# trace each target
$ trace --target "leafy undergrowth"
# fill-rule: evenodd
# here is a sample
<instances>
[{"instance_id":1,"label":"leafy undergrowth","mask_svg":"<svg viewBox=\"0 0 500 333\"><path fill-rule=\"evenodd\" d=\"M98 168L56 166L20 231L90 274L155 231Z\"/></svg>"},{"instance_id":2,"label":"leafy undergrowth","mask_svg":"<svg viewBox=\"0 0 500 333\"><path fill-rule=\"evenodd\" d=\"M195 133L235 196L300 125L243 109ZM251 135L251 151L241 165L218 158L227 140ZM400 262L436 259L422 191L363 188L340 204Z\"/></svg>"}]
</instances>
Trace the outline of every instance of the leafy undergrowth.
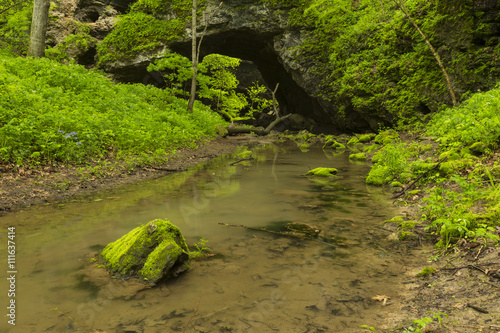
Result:
<instances>
[{"instance_id":1,"label":"leafy undergrowth","mask_svg":"<svg viewBox=\"0 0 500 333\"><path fill-rule=\"evenodd\" d=\"M487 92L475 94L459 107L447 109L433 115L424 128L409 133L411 140L402 140L398 136L385 144L375 155L373 159L374 164L367 178L367 183L377 185L390 184L396 188L395 192L404 190L404 194L398 199L402 205L419 200L421 206L417 218L426 224L426 230L437 236L437 247L446 249L462 239L472 242L489 243L498 243L500 231L500 153L498 144L500 140L500 115L497 110L500 100L500 87ZM378 135L387 135L387 131Z\"/></svg>"},{"instance_id":2,"label":"leafy undergrowth","mask_svg":"<svg viewBox=\"0 0 500 333\"><path fill-rule=\"evenodd\" d=\"M107 158L132 159L147 163L163 161L171 153L180 147L195 147L196 143L216 135L216 127L225 123L219 116L200 103L196 103L194 113L187 112L187 102L171 95L169 91L139 84L115 84L98 72L89 71L78 65L62 65L48 59L28 59L1 52L0 57L0 163L12 163L30 167L57 162L72 163L83 163Z\"/></svg>"}]
</instances>

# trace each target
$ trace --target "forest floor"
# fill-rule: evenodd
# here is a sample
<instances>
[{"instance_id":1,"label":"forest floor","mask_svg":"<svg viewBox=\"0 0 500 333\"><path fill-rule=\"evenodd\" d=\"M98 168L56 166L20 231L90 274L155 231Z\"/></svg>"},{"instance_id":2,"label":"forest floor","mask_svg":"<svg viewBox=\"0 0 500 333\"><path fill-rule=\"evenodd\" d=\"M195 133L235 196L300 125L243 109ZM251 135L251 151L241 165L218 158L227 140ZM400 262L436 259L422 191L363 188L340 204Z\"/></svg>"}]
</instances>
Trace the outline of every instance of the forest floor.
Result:
<instances>
[{"instance_id":1,"label":"forest floor","mask_svg":"<svg viewBox=\"0 0 500 333\"><path fill-rule=\"evenodd\" d=\"M396 299L391 299L387 306L394 306L393 315L385 319L384 327L373 327L378 332L440 332L457 333L480 332L500 332L500 253L498 247L467 243L454 247L445 254L433 248L434 240L421 226L414 230L418 237L410 241L392 242L394 249L402 255L404 264L404 292ZM248 136L214 140L200 145L199 149L184 149L174 153L166 164L159 166L128 167L117 161L109 160L89 166L43 167L32 169L15 168L10 165L0 165L0 215L40 204L55 204L97 191L113 188L147 179L157 178L172 172L181 171L197 164L205 162L217 156L234 152L237 146L248 143ZM421 198L400 209L401 213L410 219L415 218ZM416 277L424 267L432 267L437 270L427 277ZM388 228L388 233L396 231L397 226L388 224L384 228ZM359 331L369 331L368 326L366 330L359 327Z\"/></svg>"},{"instance_id":2,"label":"forest floor","mask_svg":"<svg viewBox=\"0 0 500 333\"><path fill-rule=\"evenodd\" d=\"M393 306L397 306L391 317L387 319L382 332L436 332L445 333L500 332L500 252L498 246L487 246L474 242L466 242L464 238L458 244L447 251L435 249L434 245L437 239L424 230L424 226L419 226L412 231L417 235L417 239L393 243L394 250L401 255L403 263L403 270L405 275L403 284L405 289L401 294L401 299L395 299ZM411 219L416 216L418 209L418 201L413 204L403 208L401 212ZM417 276L425 268L432 268L436 271L426 276ZM393 225L391 230L395 232L398 226ZM392 225L386 224L385 228L390 230Z\"/></svg>"}]
</instances>

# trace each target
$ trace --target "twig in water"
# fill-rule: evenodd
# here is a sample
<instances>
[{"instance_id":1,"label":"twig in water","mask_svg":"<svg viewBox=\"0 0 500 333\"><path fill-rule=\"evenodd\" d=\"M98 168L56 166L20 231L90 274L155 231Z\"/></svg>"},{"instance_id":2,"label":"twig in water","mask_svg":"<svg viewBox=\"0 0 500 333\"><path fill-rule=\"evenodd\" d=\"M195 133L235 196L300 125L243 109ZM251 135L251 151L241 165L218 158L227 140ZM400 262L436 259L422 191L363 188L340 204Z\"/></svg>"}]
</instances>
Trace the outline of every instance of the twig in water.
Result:
<instances>
[{"instance_id":1,"label":"twig in water","mask_svg":"<svg viewBox=\"0 0 500 333\"><path fill-rule=\"evenodd\" d=\"M249 161L255 159L252 157L248 158L246 158L238 160L229 164L228 165L228 166L232 166L244 161Z\"/></svg>"},{"instance_id":2,"label":"twig in water","mask_svg":"<svg viewBox=\"0 0 500 333\"><path fill-rule=\"evenodd\" d=\"M188 327L191 321L194 317L196 314L198 310L199 304L201 299L201 295L198 299L195 310L194 311L192 315L186 324L183 330L183 333L186 332L187 327Z\"/></svg>"},{"instance_id":3,"label":"twig in water","mask_svg":"<svg viewBox=\"0 0 500 333\"><path fill-rule=\"evenodd\" d=\"M61 311L59 311L57 307L50 309L52 310L67 317L73 322L74 322L74 319L67 314Z\"/></svg>"}]
</instances>

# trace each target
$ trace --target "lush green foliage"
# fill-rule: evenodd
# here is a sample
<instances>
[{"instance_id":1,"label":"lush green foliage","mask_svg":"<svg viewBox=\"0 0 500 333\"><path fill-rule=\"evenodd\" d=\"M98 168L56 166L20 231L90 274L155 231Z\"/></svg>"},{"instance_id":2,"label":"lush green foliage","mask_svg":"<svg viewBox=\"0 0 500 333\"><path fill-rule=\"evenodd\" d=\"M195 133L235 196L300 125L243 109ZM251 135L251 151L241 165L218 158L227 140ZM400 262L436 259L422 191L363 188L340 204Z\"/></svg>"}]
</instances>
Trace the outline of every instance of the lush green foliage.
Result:
<instances>
[{"instance_id":1,"label":"lush green foliage","mask_svg":"<svg viewBox=\"0 0 500 333\"><path fill-rule=\"evenodd\" d=\"M441 143L443 147L459 148L470 147L479 142L483 143L485 147L492 149L497 148L500 141L500 86L487 92L477 93L457 108L449 108L434 115L428 126L427 134L438 137L437 141Z\"/></svg>"},{"instance_id":2,"label":"lush green foliage","mask_svg":"<svg viewBox=\"0 0 500 333\"><path fill-rule=\"evenodd\" d=\"M183 36L187 22L190 22L192 1L184 0L139 0L131 6L129 13L120 16L118 21L113 30L98 46L98 51L99 65L102 66L107 63L119 60L126 60L134 57L142 53L155 53L162 50L170 41ZM198 1L198 13L204 8L205 0ZM170 19L164 18L167 13Z\"/></svg>"},{"instance_id":3,"label":"lush green foliage","mask_svg":"<svg viewBox=\"0 0 500 333\"><path fill-rule=\"evenodd\" d=\"M139 12L134 12L120 17L113 30L97 47L99 60L98 64L102 66L109 62L133 58L143 52L156 52L162 49L167 42L182 35L184 28L184 21L179 19L167 20L156 19L155 17L145 13Z\"/></svg>"},{"instance_id":4,"label":"lush green foliage","mask_svg":"<svg viewBox=\"0 0 500 333\"><path fill-rule=\"evenodd\" d=\"M187 145L192 146L199 140L215 134L215 126L225 123L206 107L197 102L194 114L186 111L187 102L172 96L169 91L141 85L114 84L99 73L87 71L84 67L75 65L64 66L48 59L26 59L2 53L0 64L0 161L14 161L19 164L53 161L83 162L91 158L101 158L112 154L116 157L134 155L146 158L163 158L174 149Z\"/></svg>"},{"instance_id":5,"label":"lush green foliage","mask_svg":"<svg viewBox=\"0 0 500 333\"><path fill-rule=\"evenodd\" d=\"M89 47L95 45L94 41L90 34L90 27L86 24L79 23L75 22L75 26L74 33L69 35L60 43L53 48L46 48L45 53L46 57L63 63L76 62L74 56L82 53L87 51Z\"/></svg>"},{"instance_id":6,"label":"lush green foliage","mask_svg":"<svg viewBox=\"0 0 500 333\"><path fill-rule=\"evenodd\" d=\"M239 119L239 112L248 104L244 95L235 91L239 82L232 70L238 67L241 61L240 59L230 57L217 54L210 54L204 58L200 65L200 73L207 73L208 77L200 76L200 97L211 99L214 103L214 107L215 111L225 114L231 121Z\"/></svg>"},{"instance_id":7,"label":"lush green foliage","mask_svg":"<svg viewBox=\"0 0 500 333\"><path fill-rule=\"evenodd\" d=\"M245 108L248 104L246 96L235 91L239 82L234 74L233 70L239 66L241 60L239 59L217 54L211 54L203 58L203 60L198 66L197 82L199 86L198 91L198 96L211 105L215 111L222 114L230 121L248 118L248 113L255 110L255 108L250 108L246 115L241 115L241 110ZM159 71L163 76L167 87L171 89L173 93L185 97L189 96L187 89L192 76L192 65L190 60L178 54L173 53L169 53L164 57L156 61L148 67L148 71ZM255 86L250 89L249 97L257 108L262 109L272 103L258 95L266 88Z\"/></svg>"},{"instance_id":8,"label":"lush green foliage","mask_svg":"<svg viewBox=\"0 0 500 333\"><path fill-rule=\"evenodd\" d=\"M0 14L0 49L7 49L19 54L26 54L28 49L29 39L29 31L31 23L32 13L32 1L20 3L14 6L13 5L19 2L15 0L0 0L0 11L5 11Z\"/></svg>"},{"instance_id":9,"label":"lush green foliage","mask_svg":"<svg viewBox=\"0 0 500 333\"><path fill-rule=\"evenodd\" d=\"M410 148L410 146L400 142L396 143L390 143L383 147L373 158L374 165L367 176L366 184L381 185L387 184L395 180L402 182L407 182L407 178L410 176L409 159L411 156L415 155L415 149Z\"/></svg>"},{"instance_id":10,"label":"lush green foliage","mask_svg":"<svg viewBox=\"0 0 500 333\"><path fill-rule=\"evenodd\" d=\"M301 56L316 64L316 74L324 77L322 88L323 96L333 102L341 113L377 114L380 118L380 124L394 124L399 119L411 119L420 112L436 111L446 103L450 103L443 75L433 55L421 36L407 18L391 0L311 0L297 24L312 27L313 31L306 42L297 51ZM493 86L494 80L488 79L495 70L495 62L498 57L495 53L494 43L487 47L482 43L474 44L477 36L487 36L488 27L474 19L480 13L474 11L472 4L453 1L415 0L405 2L410 14L440 53L443 62L454 79L455 90L460 93Z\"/></svg>"}]
</instances>

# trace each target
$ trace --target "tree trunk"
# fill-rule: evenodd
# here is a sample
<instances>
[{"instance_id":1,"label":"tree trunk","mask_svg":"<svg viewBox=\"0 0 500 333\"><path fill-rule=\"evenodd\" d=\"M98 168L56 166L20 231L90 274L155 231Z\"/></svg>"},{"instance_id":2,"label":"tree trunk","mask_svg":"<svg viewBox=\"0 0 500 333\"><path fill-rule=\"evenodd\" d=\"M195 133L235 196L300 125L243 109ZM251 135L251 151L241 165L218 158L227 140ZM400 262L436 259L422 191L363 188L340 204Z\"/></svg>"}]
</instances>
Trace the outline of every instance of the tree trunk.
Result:
<instances>
[{"instance_id":1,"label":"tree trunk","mask_svg":"<svg viewBox=\"0 0 500 333\"><path fill-rule=\"evenodd\" d=\"M403 12L410 21L414 26L423 38L436 59L437 62L443 73L451 99L452 99L453 106L458 106L457 100L452 86L450 78L443 64L439 55L432 45L427 37L412 18L409 13L405 5L399 0L393 0Z\"/></svg>"},{"instance_id":2,"label":"tree trunk","mask_svg":"<svg viewBox=\"0 0 500 333\"><path fill-rule=\"evenodd\" d=\"M29 49L28 50L28 56L39 58L45 56L45 39L48 21L48 13L50 5L50 0L34 0L32 23L31 28Z\"/></svg>"},{"instance_id":3,"label":"tree trunk","mask_svg":"<svg viewBox=\"0 0 500 333\"><path fill-rule=\"evenodd\" d=\"M198 61L196 36L197 24L197 0L193 0L192 11L192 62L193 74L191 84L190 96L188 104L188 110L193 113L194 101L195 101L196 89L197 71Z\"/></svg>"}]
</instances>

